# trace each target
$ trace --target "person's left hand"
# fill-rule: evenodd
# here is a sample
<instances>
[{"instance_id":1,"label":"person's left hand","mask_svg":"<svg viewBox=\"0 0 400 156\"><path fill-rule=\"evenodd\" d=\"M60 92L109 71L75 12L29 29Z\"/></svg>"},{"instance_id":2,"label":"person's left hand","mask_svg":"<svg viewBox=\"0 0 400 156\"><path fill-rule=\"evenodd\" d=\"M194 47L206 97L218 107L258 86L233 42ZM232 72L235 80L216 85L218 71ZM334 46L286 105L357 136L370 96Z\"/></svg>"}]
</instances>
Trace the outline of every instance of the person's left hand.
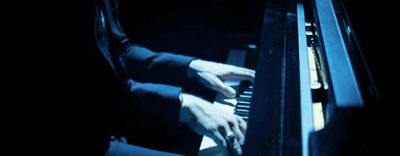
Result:
<instances>
[{"instance_id":1,"label":"person's left hand","mask_svg":"<svg viewBox=\"0 0 400 156\"><path fill-rule=\"evenodd\" d=\"M209 88L222 93L223 94L228 97L236 97L236 91L231 87L223 83L223 81L234 79L244 80L248 80L253 81L255 76L255 71L250 69L235 66L231 65L213 62L201 60L193 60L189 65L188 73L189 77L195 77L204 85Z\"/></svg>"}]
</instances>

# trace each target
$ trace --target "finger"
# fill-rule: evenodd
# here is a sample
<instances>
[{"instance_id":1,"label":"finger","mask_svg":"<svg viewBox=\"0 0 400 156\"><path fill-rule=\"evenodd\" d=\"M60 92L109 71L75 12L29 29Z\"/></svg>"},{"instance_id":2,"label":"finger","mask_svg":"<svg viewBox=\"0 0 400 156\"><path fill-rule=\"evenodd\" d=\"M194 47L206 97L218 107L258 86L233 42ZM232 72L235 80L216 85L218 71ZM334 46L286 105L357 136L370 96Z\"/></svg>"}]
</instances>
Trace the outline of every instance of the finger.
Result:
<instances>
[{"instance_id":1,"label":"finger","mask_svg":"<svg viewBox=\"0 0 400 156\"><path fill-rule=\"evenodd\" d=\"M212 138L215 142L217 145L225 147L227 146L225 139L221 133L217 130L213 131L210 135L207 135Z\"/></svg>"},{"instance_id":2,"label":"finger","mask_svg":"<svg viewBox=\"0 0 400 156\"><path fill-rule=\"evenodd\" d=\"M222 120L219 127L219 131L224 137L225 138L228 134L228 133L232 131L228 122L227 123L225 119L223 122Z\"/></svg>"},{"instance_id":3,"label":"finger","mask_svg":"<svg viewBox=\"0 0 400 156\"><path fill-rule=\"evenodd\" d=\"M255 73L253 72L248 71L244 70L234 70L236 71L232 71L226 74L221 76L221 79L226 80L236 79L241 80L246 80L253 81L255 77Z\"/></svg>"},{"instance_id":4,"label":"finger","mask_svg":"<svg viewBox=\"0 0 400 156\"><path fill-rule=\"evenodd\" d=\"M223 83L218 77L215 76L213 77L212 78L213 83L214 81L212 89L222 93L223 94L228 97L231 97L232 98L236 96L236 91L231 87Z\"/></svg>"},{"instance_id":5,"label":"finger","mask_svg":"<svg viewBox=\"0 0 400 156\"><path fill-rule=\"evenodd\" d=\"M235 136L237 136L232 132L231 132L226 136L226 140L228 148L228 152L231 153L228 155L233 155L237 156L242 155L242 151L240 143L238 142Z\"/></svg>"},{"instance_id":6,"label":"finger","mask_svg":"<svg viewBox=\"0 0 400 156\"><path fill-rule=\"evenodd\" d=\"M232 131L230 129L228 123L224 122L221 122L218 128L218 130L213 131L213 135L215 136L215 139L213 138L215 142L219 145L221 145L225 147L227 146L226 142L227 144L225 137L226 139L226 135L230 132ZM218 140L215 140L216 139Z\"/></svg>"},{"instance_id":7,"label":"finger","mask_svg":"<svg viewBox=\"0 0 400 156\"><path fill-rule=\"evenodd\" d=\"M241 132L243 133L244 137L242 141L241 140L241 144L244 144L246 131L247 131L247 124L241 117L237 116L238 126Z\"/></svg>"},{"instance_id":8,"label":"finger","mask_svg":"<svg viewBox=\"0 0 400 156\"><path fill-rule=\"evenodd\" d=\"M244 73L246 75L250 76L250 77L252 81L255 77L255 73L257 73L253 70L245 68L241 68L241 70L236 70L240 72L240 71Z\"/></svg>"},{"instance_id":9,"label":"finger","mask_svg":"<svg viewBox=\"0 0 400 156\"><path fill-rule=\"evenodd\" d=\"M244 135L246 132L247 128L247 124L241 117L237 116L237 117L239 128L243 133Z\"/></svg>"},{"instance_id":10,"label":"finger","mask_svg":"<svg viewBox=\"0 0 400 156\"><path fill-rule=\"evenodd\" d=\"M243 133L240 129L239 127L239 123L236 123L232 125L231 128L236 137L236 138L239 142L240 144L244 144L244 140L245 138Z\"/></svg>"},{"instance_id":11,"label":"finger","mask_svg":"<svg viewBox=\"0 0 400 156\"><path fill-rule=\"evenodd\" d=\"M239 67L239 69L249 73L255 74L255 70L250 69L241 67Z\"/></svg>"},{"instance_id":12,"label":"finger","mask_svg":"<svg viewBox=\"0 0 400 156\"><path fill-rule=\"evenodd\" d=\"M232 144L232 148L234 153L233 155L237 156L241 156L243 154L242 149L240 145L237 141L236 138Z\"/></svg>"}]
</instances>

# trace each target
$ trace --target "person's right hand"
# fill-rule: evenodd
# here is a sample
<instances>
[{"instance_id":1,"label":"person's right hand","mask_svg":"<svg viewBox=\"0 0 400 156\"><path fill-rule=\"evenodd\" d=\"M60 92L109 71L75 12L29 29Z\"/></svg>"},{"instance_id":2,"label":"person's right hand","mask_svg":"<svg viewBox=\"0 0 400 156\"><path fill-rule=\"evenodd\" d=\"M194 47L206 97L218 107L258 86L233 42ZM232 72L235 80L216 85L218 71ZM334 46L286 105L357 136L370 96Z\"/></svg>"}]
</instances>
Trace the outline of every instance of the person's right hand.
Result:
<instances>
[{"instance_id":1,"label":"person's right hand","mask_svg":"<svg viewBox=\"0 0 400 156\"><path fill-rule=\"evenodd\" d=\"M247 128L246 122L240 117L236 115L227 113L218 108L214 106L210 103L198 97L183 93L181 95L181 100L182 106L180 114L180 120L188 124L192 129L192 130L201 135L205 135L213 139L218 145L226 147L225 137L230 133L234 133L236 138L240 144L244 145L245 136L245 132ZM235 152L241 154L240 148L235 148Z\"/></svg>"}]
</instances>

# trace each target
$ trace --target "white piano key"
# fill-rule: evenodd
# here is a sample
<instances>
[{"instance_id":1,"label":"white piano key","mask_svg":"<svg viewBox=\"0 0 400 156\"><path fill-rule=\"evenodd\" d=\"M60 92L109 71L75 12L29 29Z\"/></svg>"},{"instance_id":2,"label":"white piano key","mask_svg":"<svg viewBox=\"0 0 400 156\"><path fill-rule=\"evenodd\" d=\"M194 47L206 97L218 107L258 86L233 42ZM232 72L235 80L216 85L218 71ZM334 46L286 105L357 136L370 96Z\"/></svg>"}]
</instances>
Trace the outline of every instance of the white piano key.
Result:
<instances>
[{"instance_id":1,"label":"white piano key","mask_svg":"<svg viewBox=\"0 0 400 156\"><path fill-rule=\"evenodd\" d=\"M235 105L239 102L234 98L230 99L223 99L223 101L233 105Z\"/></svg>"},{"instance_id":2,"label":"white piano key","mask_svg":"<svg viewBox=\"0 0 400 156\"><path fill-rule=\"evenodd\" d=\"M214 140L209 137L205 136L204 136L200 147L200 151L204 149L205 149L217 146L217 145Z\"/></svg>"}]
</instances>

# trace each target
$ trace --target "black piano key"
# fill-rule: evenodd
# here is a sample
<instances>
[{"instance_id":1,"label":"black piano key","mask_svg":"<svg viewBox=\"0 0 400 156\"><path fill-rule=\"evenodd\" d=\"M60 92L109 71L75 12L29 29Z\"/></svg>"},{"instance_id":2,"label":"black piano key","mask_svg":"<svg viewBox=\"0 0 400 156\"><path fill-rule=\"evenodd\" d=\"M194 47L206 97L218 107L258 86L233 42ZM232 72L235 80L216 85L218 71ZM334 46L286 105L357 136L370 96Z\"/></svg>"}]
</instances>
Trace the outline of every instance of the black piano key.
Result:
<instances>
[{"instance_id":1,"label":"black piano key","mask_svg":"<svg viewBox=\"0 0 400 156\"><path fill-rule=\"evenodd\" d=\"M240 86L247 87L252 85L252 82L250 81L244 80L240 82Z\"/></svg>"},{"instance_id":2,"label":"black piano key","mask_svg":"<svg viewBox=\"0 0 400 156\"><path fill-rule=\"evenodd\" d=\"M250 102L251 100L251 98L238 98L235 100L239 101L244 102Z\"/></svg>"},{"instance_id":3,"label":"black piano key","mask_svg":"<svg viewBox=\"0 0 400 156\"><path fill-rule=\"evenodd\" d=\"M240 92L238 93L242 93L244 91L249 91L249 89L252 89L248 87L252 85L252 82L250 81L241 81L239 85L238 91Z\"/></svg>"},{"instance_id":4,"label":"black piano key","mask_svg":"<svg viewBox=\"0 0 400 156\"><path fill-rule=\"evenodd\" d=\"M241 116L248 116L249 114L248 110L247 112L245 111L235 111L234 114Z\"/></svg>"},{"instance_id":5,"label":"black piano key","mask_svg":"<svg viewBox=\"0 0 400 156\"><path fill-rule=\"evenodd\" d=\"M253 92L253 89L251 88L245 88L239 91L241 92L238 93L249 92Z\"/></svg>"}]
</instances>

